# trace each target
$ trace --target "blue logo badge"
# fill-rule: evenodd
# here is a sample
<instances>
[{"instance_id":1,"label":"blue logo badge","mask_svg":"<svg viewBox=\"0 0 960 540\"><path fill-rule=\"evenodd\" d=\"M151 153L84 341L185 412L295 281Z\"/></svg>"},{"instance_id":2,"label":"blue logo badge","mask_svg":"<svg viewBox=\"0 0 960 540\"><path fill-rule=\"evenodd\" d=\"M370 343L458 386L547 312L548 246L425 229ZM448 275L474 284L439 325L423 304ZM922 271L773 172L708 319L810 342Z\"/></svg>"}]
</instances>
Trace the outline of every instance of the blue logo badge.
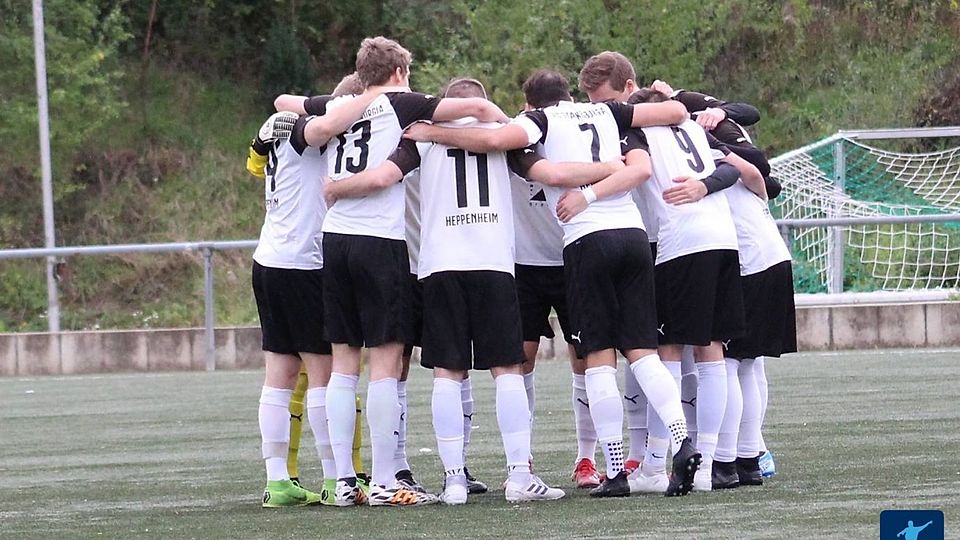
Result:
<instances>
[{"instance_id":1,"label":"blue logo badge","mask_svg":"<svg viewBox=\"0 0 960 540\"><path fill-rule=\"evenodd\" d=\"M936 510L886 510L881 512L880 519L880 540L943 540L945 536L944 527L944 516L942 511Z\"/></svg>"}]
</instances>

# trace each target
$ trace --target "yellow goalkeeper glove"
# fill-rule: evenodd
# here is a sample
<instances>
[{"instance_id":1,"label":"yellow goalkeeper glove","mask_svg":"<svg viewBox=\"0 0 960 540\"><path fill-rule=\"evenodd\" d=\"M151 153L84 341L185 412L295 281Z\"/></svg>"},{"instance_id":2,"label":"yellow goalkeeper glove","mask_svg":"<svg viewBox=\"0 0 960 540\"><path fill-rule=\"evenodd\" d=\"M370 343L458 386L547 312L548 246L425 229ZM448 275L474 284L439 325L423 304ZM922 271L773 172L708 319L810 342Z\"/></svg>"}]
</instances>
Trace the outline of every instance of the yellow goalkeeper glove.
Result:
<instances>
[{"instance_id":1,"label":"yellow goalkeeper glove","mask_svg":"<svg viewBox=\"0 0 960 540\"><path fill-rule=\"evenodd\" d=\"M255 176L262 179L265 178L265 168L267 161L269 149L267 145L257 139L253 139L249 148L249 154L246 161L246 170Z\"/></svg>"}]
</instances>

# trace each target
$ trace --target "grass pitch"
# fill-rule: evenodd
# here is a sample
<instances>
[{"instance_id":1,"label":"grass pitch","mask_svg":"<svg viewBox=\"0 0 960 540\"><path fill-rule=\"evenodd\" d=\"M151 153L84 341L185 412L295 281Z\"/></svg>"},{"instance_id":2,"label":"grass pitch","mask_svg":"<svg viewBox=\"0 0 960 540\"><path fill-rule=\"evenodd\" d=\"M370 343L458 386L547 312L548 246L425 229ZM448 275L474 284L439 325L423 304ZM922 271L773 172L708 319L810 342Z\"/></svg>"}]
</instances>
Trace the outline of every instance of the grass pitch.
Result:
<instances>
[{"instance_id":1,"label":"grass pitch","mask_svg":"<svg viewBox=\"0 0 960 540\"><path fill-rule=\"evenodd\" d=\"M671 499L655 496L595 501L569 483L575 451L568 366L559 362L543 363L537 370L537 399L534 449L537 471L549 483L568 490L564 501L510 505L496 488L461 507L260 509L260 496L265 481L258 449L257 404L262 373L247 371L0 379L0 536L22 538L128 537L147 538L439 538L443 537L766 538L877 538L881 509L941 509L945 512L947 538L960 532L960 406L956 400L960 350L805 354L767 362L771 396L764 437L776 455L779 474L764 486ZM442 479L430 421L430 375L425 369L411 370L408 447L414 472L430 488L438 491ZM474 377L476 413L468 466L494 489L504 478L502 448L496 426L491 378L480 372ZM305 425L300 474L306 486L319 489L319 465L309 430Z\"/></svg>"}]
</instances>

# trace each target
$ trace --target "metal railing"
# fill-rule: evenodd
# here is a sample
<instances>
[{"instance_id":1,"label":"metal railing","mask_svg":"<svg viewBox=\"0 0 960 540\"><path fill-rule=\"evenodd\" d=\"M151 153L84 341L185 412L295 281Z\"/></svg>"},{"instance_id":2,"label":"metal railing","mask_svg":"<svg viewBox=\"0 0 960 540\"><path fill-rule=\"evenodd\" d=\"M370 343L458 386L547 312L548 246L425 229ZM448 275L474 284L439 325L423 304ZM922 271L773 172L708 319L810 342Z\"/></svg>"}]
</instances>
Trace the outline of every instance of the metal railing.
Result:
<instances>
[{"instance_id":1,"label":"metal railing","mask_svg":"<svg viewBox=\"0 0 960 540\"><path fill-rule=\"evenodd\" d=\"M151 253L196 252L203 256L204 278L204 298L205 364L207 370L215 370L215 335L213 257L214 252L241 249L255 249L257 240L241 240L237 241L208 241L181 243L147 244L134 244L46 248L6 249L0 250L0 260L11 259L62 257L95 255L113 255L127 253ZM960 214L942 215L881 216L811 219L782 219L776 221L786 242L790 244L793 229L824 227L834 229L848 226L914 223L960 223ZM943 290L934 293L914 291L910 294L895 296L899 293L886 293L890 299L901 299L905 301L929 301L945 299L956 292L952 290ZM830 295L845 303L857 303L856 296ZM881 297L872 293L856 293L869 295L874 294L867 301L874 302ZM799 305L819 303L808 298L804 298ZM822 297L826 295L801 295L807 297Z\"/></svg>"},{"instance_id":2,"label":"metal railing","mask_svg":"<svg viewBox=\"0 0 960 540\"><path fill-rule=\"evenodd\" d=\"M258 240L242 240L240 241L207 241L183 243L143 244L131 244L45 248L9 249L0 250L0 260L9 259L40 258L58 258L82 255L114 255L128 253L153 253L198 252L203 256L204 278L204 297L205 315L204 319L205 341L205 366L208 371L214 371L216 357L214 328L215 324L214 303L213 256L214 252L238 249L255 249Z\"/></svg>"}]
</instances>

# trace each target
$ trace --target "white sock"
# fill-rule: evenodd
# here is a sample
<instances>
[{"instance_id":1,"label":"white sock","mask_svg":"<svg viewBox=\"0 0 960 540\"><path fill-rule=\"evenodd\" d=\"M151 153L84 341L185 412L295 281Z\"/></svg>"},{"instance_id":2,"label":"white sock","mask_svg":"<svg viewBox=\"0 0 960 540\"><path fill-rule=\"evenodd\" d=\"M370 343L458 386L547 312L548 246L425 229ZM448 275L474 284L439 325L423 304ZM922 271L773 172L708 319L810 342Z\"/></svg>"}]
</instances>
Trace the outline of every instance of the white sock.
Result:
<instances>
[{"instance_id":1,"label":"white sock","mask_svg":"<svg viewBox=\"0 0 960 540\"><path fill-rule=\"evenodd\" d=\"M495 378L496 392L496 403L497 419L503 442L507 463L509 478L513 482L525 484L530 481L529 459L530 455L530 426L528 405L522 374L503 374Z\"/></svg>"},{"instance_id":2,"label":"white sock","mask_svg":"<svg viewBox=\"0 0 960 540\"><path fill-rule=\"evenodd\" d=\"M437 441L438 451L446 476L464 475L464 452L463 448L464 440L462 401L461 400L462 387L460 382L445 378L437 377L433 381L432 404L432 416L434 429Z\"/></svg>"},{"instance_id":3,"label":"white sock","mask_svg":"<svg viewBox=\"0 0 960 540\"><path fill-rule=\"evenodd\" d=\"M685 417L687 422L688 433L694 446L696 446L698 429L697 424L697 412L696 414L698 380L696 366L693 356L693 347L684 345L681 363L681 375L680 384L681 400Z\"/></svg>"},{"instance_id":4,"label":"white sock","mask_svg":"<svg viewBox=\"0 0 960 540\"><path fill-rule=\"evenodd\" d=\"M356 389L359 377L354 375L341 374L334 372L331 376L327 389L326 400L326 408L330 443L335 459L337 479L357 476L353 466L352 453L355 425L356 421Z\"/></svg>"},{"instance_id":5,"label":"white sock","mask_svg":"<svg viewBox=\"0 0 960 540\"><path fill-rule=\"evenodd\" d=\"M394 378L385 378L375 381L371 381L368 386L366 406L367 420L370 431L371 453L371 481L386 486L392 486L395 481L395 465L394 456L397 445L400 411L397 389L398 380Z\"/></svg>"},{"instance_id":6,"label":"white sock","mask_svg":"<svg viewBox=\"0 0 960 540\"><path fill-rule=\"evenodd\" d=\"M461 399L463 431L463 461L466 462L466 456L470 441L472 429L472 419L474 412L474 401L472 393L472 384L470 378L466 378L461 383Z\"/></svg>"},{"instance_id":7,"label":"white sock","mask_svg":"<svg viewBox=\"0 0 960 540\"><path fill-rule=\"evenodd\" d=\"M726 377L726 370L724 361L697 362L698 379L697 408L698 436L698 447L703 457L703 461L709 465L713 461L726 403L727 386Z\"/></svg>"},{"instance_id":8,"label":"white sock","mask_svg":"<svg viewBox=\"0 0 960 540\"><path fill-rule=\"evenodd\" d=\"M534 420L536 396L535 395L535 371L530 371L532 372L523 375L524 383L531 419L531 429Z\"/></svg>"},{"instance_id":9,"label":"white sock","mask_svg":"<svg viewBox=\"0 0 960 540\"><path fill-rule=\"evenodd\" d=\"M588 459L593 463L597 444L597 435L590 412L590 402L586 390L585 375L573 374L573 382L572 403L575 421L578 451L577 462L584 458Z\"/></svg>"},{"instance_id":10,"label":"white sock","mask_svg":"<svg viewBox=\"0 0 960 540\"><path fill-rule=\"evenodd\" d=\"M287 462L290 434L290 417L288 408L294 390L262 386L258 415L262 444L262 456L265 462L268 481L289 480Z\"/></svg>"},{"instance_id":11,"label":"white sock","mask_svg":"<svg viewBox=\"0 0 960 540\"><path fill-rule=\"evenodd\" d=\"M755 369L755 379L759 390L760 402L760 419L761 429L759 437L760 451L765 453L767 449L762 432L762 427L765 417L768 401L768 383L765 371L765 358L762 356L756 358L754 363Z\"/></svg>"},{"instance_id":12,"label":"white sock","mask_svg":"<svg viewBox=\"0 0 960 540\"><path fill-rule=\"evenodd\" d=\"M307 416L315 441L323 472L324 479L337 479L336 465L330 441L326 408L326 387L308 388L306 395L307 403Z\"/></svg>"},{"instance_id":13,"label":"white sock","mask_svg":"<svg viewBox=\"0 0 960 540\"><path fill-rule=\"evenodd\" d=\"M677 450L687 435L686 424L680 402L679 390L670 373L657 354L651 354L632 363L630 367L648 400L650 404L670 433L670 438ZM648 413L648 430L651 423Z\"/></svg>"},{"instance_id":14,"label":"white sock","mask_svg":"<svg viewBox=\"0 0 960 540\"><path fill-rule=\"evenodd\" d=\"M758 456L761 450L760 444L761 424L761 395L756 378L756 371L753 359L745 359L741 361L737 372L742 395L742 403L743 407L737 446L737 457L751 458Z\"/></svg>"},{"instance_id":15,"label":"white sock","mask_svg":"<svg viewBox=\"0 0 960 540\"><path fill-rule=\"evenodd\" d=\"M643 461L646 448L647 430L647 400L631 369L625 369L624 374L624 410L629 434L629 449L628 460Z\"/></svg>"},{"instance_id":16,"label":"white sock","mask_svg":"<svg viewBox=\"0 0 960 540\"><path fill-rule=\"evenodd\" d=\"M591 416L598 436L598 440L606 458L606 473L609 479L615 477L623 468L623 438L622 431L624 411L616 379L616 368L608 366L601 366L587 369L585 375L586 390L589 398Z\"/></svg>"},{"instance_id":17,"label":"white sock","mask_svg":"<svg viewBox=\"0 0 960 540\"><path fill-rule=\"evenodd\" d=\"M737 442L743 407L742 397L738 375L739 361L727 358L725 362L727 389L727 397L725 409L721 424L715 456L715 460L727 463L735 461L737 454Z\"/></svg>"},{"instance_id":18,"label":"white sock","mask_svg":"<svg viewBox=\"0 0 960 540\"><path fill-rule=\"evenodd\" d=\"M395 467L396 471L405 470L409 470L410 466L408 462L406 448L407 424L407 415L408 411L407 400L406 381L399 381L397 386L398 396L398 402L400 409L398 435L397 445L394 453Z\"/></svg>"}]
</instances>

